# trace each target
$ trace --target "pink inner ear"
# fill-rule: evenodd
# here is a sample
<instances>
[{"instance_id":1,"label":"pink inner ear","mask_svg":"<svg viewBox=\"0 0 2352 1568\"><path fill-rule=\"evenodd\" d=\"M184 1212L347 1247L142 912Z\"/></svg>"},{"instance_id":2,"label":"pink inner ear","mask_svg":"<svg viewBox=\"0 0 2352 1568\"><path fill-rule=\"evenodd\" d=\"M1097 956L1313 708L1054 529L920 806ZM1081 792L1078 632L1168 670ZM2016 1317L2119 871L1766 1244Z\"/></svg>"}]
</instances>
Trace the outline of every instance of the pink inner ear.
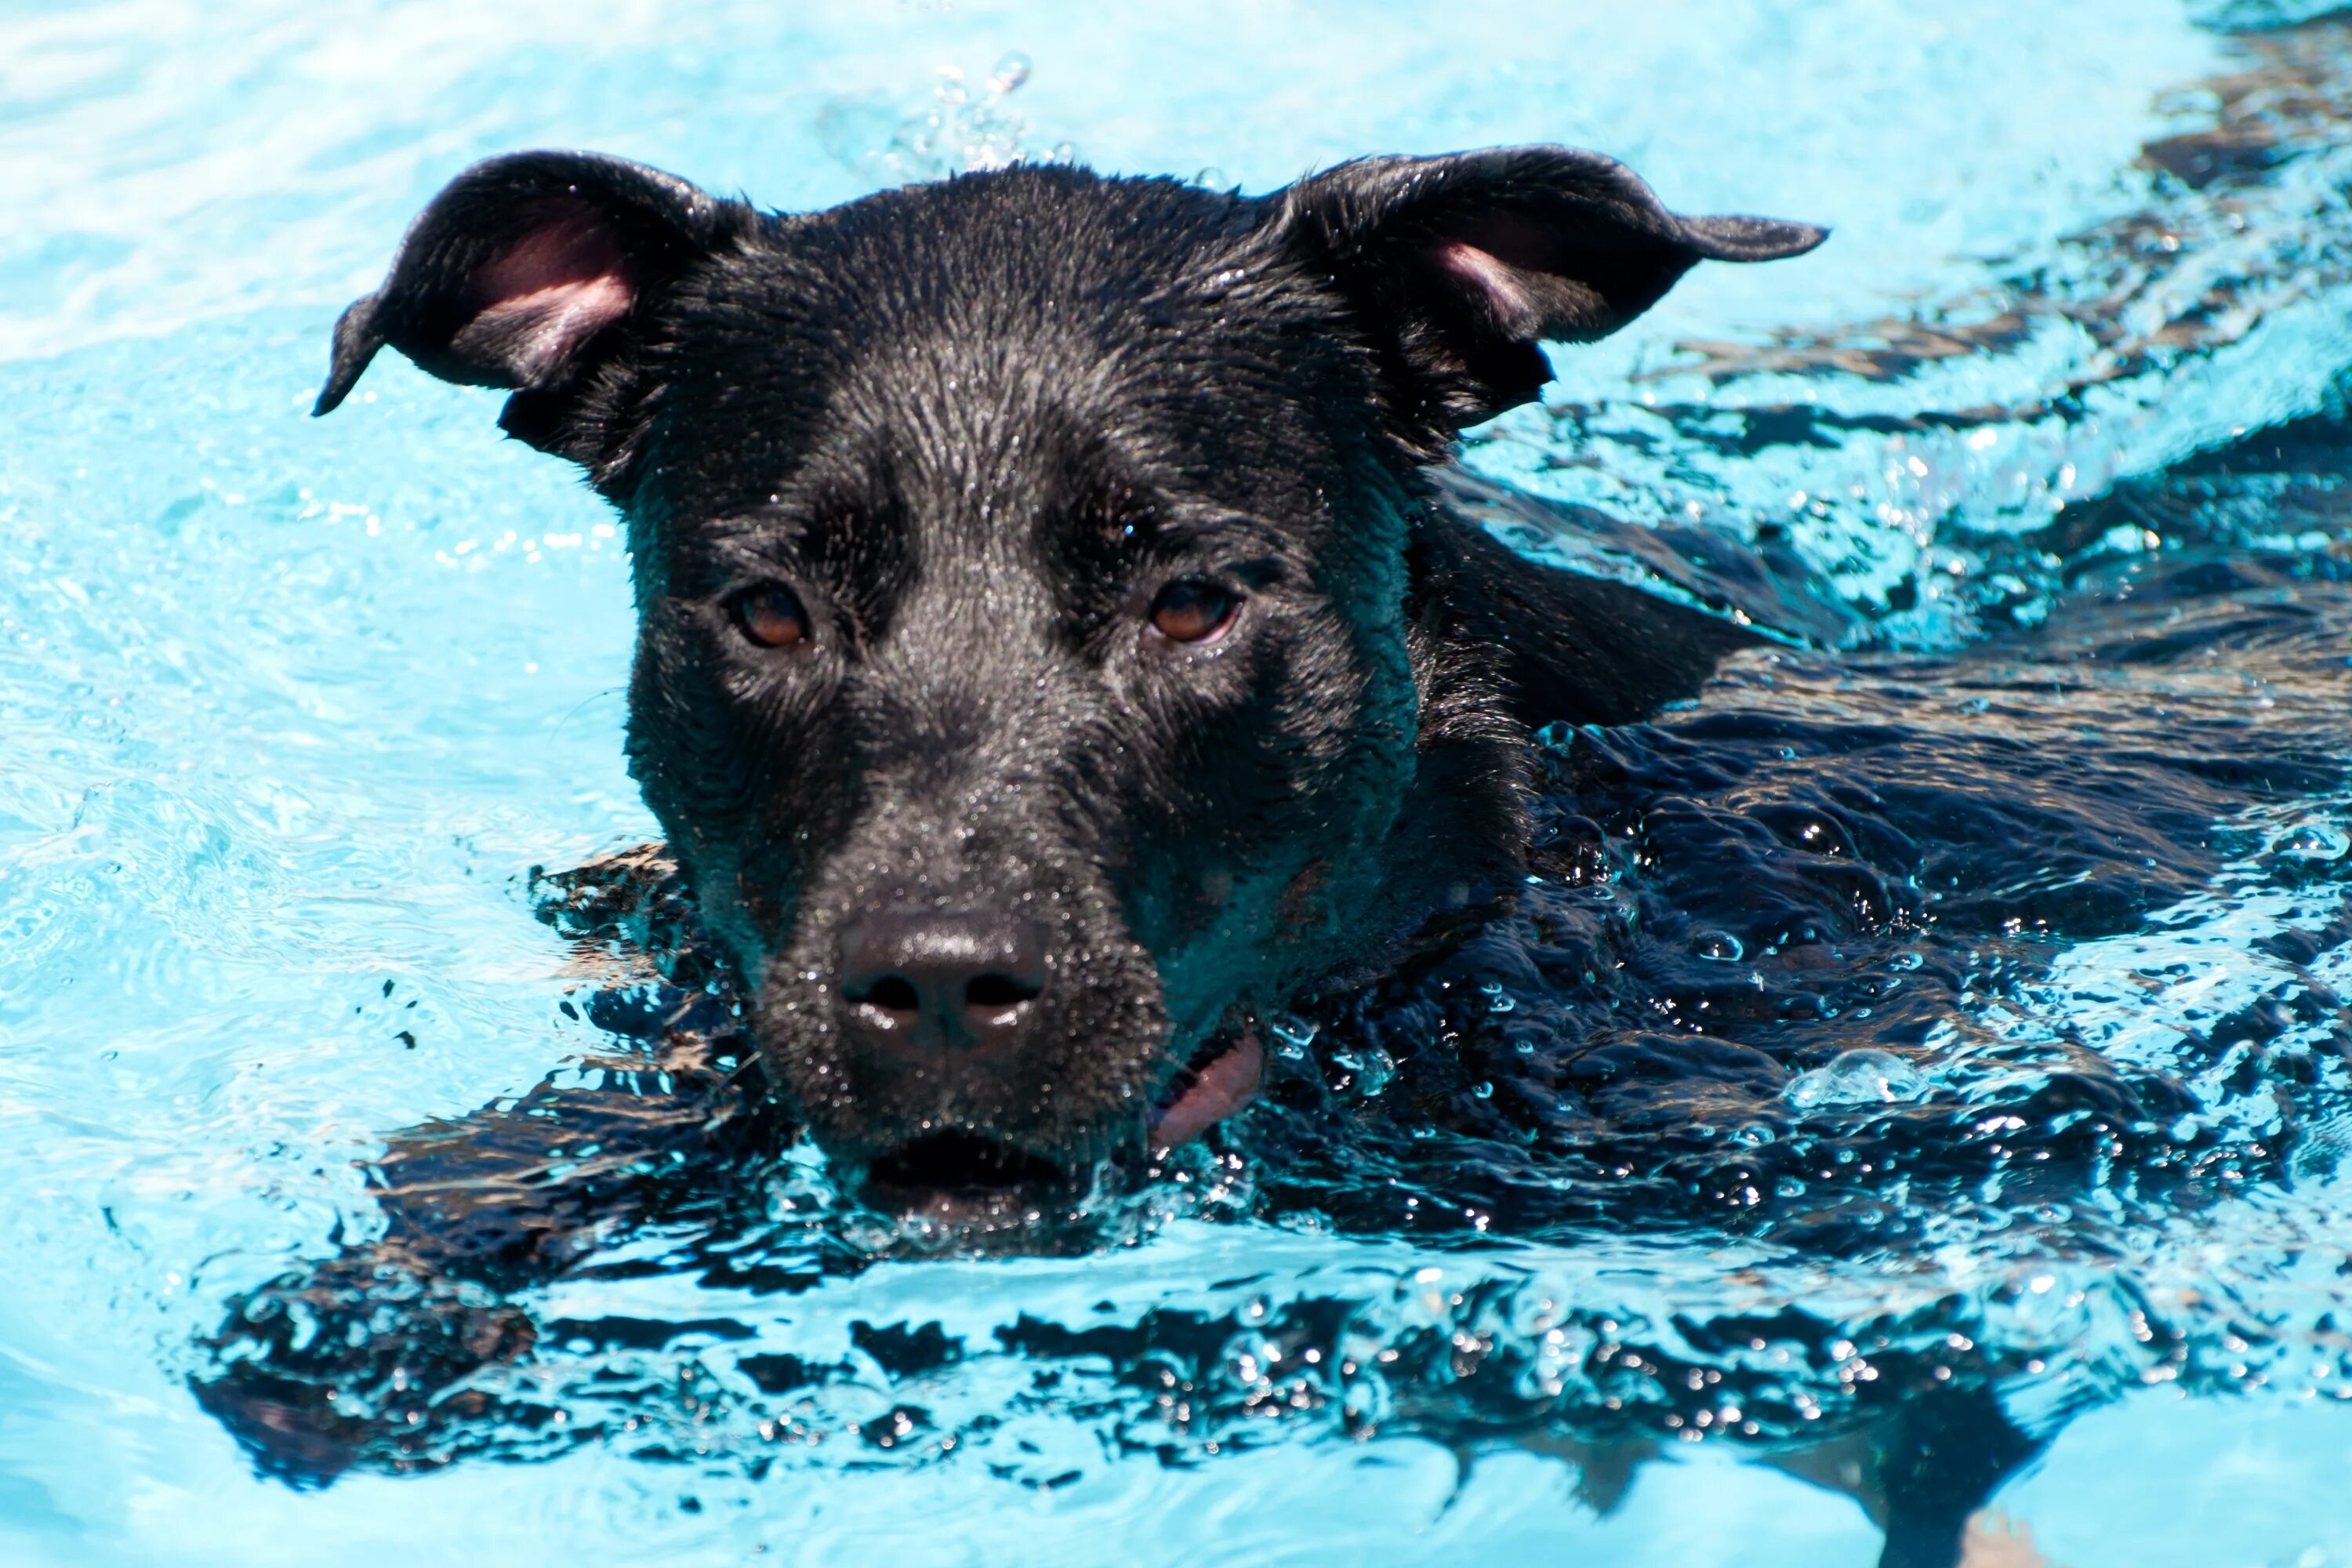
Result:
<instances>
[{"instance_id":1,"label":"pink inner ear","mask_svg":"<svg viewBox=\"0 0 2352 1568\"><path fill-rule=\"evenodd\" d=\"M476 276L475 293L482 302L474 318L457 336L494 346L520 386L534 386L549 379L583 343L628 311L636 295L624 256L608 233L592 217L580 214L537 228Z\"/></svg>"},{"instance_id":2,"label":"pink inner ear","mask_svg":"<svg viewBox=\"0 0 2352 1568\"><path fill-rule=\"evenodd\" d=\"M1513 336L1533 336L1543 325L1543 312L1526 287L1521 274L1490 252L1460 241L1445 241L1437 247L1434 258L1446 273L1481 293L1497 324Z\"/></svg>"}]
</instances>

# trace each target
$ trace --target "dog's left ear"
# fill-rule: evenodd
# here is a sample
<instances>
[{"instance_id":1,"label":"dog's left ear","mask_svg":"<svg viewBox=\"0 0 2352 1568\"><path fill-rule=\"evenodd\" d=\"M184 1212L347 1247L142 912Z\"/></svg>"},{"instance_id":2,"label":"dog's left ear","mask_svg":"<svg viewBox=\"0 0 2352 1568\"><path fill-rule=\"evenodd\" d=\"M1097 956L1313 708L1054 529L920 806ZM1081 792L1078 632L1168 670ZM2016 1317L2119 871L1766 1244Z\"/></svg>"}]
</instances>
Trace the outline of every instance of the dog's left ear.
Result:
<instances>
[{"instance_id":1,"label":"dog's left ear","mask_svg":"<svg viewBox=\"0 0 2352 1568\"><path fill-rule=\"evenodd\" d=\"M418 216L404 237L383 287L348 308L336 326L331 371L313 412L323 415L342 403L379 349L388 344L441 380L511 391L500 426L532 446L587 463L595 456L577 408L599 368L628 353L630 327L673 281L754 218L749 207L712 198L683 180L637 163L589 153L529 152L490 159L463 171Z\"/></svg>"},{"instance_id":2,"label":"dog's left ear","mask_svg":"<svg viewBox=\"0 0 2352 1568\"><path fill-rule=\"evenodd\" d=\"M1298 260L1334 280L1372 340L1399 430L1429 457L1438 457L1462 428L1535 398L1550 374L1539 341L1590 342L1612 332L1649 308L1697 260L1760 261L1800 255L1822 242L1827 231L1811 226L1745 216L1681 217L1667 211L1632 171L1600 154L1553 147L1527 147L1432 158L1386 157L1354 161L1303 181L1271 197L1275 235Z\"/></svg>"},{"instance_id":3,"label":"dog's left ear","mask_svg":"<svg viewBox=\"0 0 2352 1568\"><path fill-rule=\"evenodd\" d=\"M1531 730L1552 722L1615 725L1647 720L1669 703L1696 697L1724 657L1766 640L1746 627L1619 582L1580 574L1522 557L1466 519L1435 507L1416 520L1410 561L1418 611L1431 632L1479 647L1502 683L1506 710Z\"/></svg>"}]
</instances>

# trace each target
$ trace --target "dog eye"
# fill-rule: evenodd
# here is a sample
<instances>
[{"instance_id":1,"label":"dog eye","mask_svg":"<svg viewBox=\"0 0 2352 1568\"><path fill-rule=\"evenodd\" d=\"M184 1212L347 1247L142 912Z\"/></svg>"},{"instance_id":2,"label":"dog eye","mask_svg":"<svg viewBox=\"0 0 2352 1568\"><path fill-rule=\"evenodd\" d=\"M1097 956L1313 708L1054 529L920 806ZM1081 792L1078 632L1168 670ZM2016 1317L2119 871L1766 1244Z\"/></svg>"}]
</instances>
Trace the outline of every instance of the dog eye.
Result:
<instances>
[{"instance_id":1,"label":"dog eye","mask_svg":"<svg viewBox=\"0 0 2352 1568\"><path fill-rule=\"evenodd\" d=\"M797 595L789 587L780 584L768 584L748 590L731 603L732 616L744 637L759 647L774 649L792 647L806 640L811 629L808 616Z\"/></svg>"},{"instance_id":2,"label":"dog eye","mask_svg":"<svg viewBox=\"0 0 2352 1568\"><path fill-rule=\"evenodd\" d=\"M1184 644L1199 644L1215 640L1230 627L1238 605L1238 596L1220 585L1195 580L1180 580L1165 586L1152 603L1150 618L1151 628L1169 640Z\"/></svg>"}]
</instances>

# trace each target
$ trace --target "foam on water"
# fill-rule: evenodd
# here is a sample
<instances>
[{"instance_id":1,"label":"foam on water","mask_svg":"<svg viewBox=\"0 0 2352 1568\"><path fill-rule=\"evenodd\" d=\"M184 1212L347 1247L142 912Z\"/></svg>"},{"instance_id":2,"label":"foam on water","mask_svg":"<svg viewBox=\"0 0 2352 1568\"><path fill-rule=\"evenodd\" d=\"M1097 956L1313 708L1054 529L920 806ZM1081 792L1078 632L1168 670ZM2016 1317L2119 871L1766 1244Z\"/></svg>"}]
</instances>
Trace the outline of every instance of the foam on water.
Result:
<instances>
[{"instance_id":1,"label":"foam on water","mask_svg":"<svg viewBox=\"0 0 2352 1568\"><path fill-rule=\"evenodd\" d=\"M138 1L0 16L0 1543L31 1563L747 1562L757 1553L962 1562L1506 1560L1870 1563L1880 1533L1833 1482L1887 1411L1972 1397L2041 1458L2000 1494L2056 1562L2331 1562L2352 1552L2327 1478L2352 1454L2344 1317L2352 947L2345 453L2347 26L2315 5L2149 5L1589 8L1554 17L1517 5L180 5ZM551 1284L464 1284L419 1309L391 1279L250 1321L237 1356L330 1402L351 1469L263 1462L195 1399L233 1301L387 1232L362 1168L397 1130L518 1097L570 1059L639 1050L582 1016L593 998L529 879L653 835L620 761L628 585L609 517L556 465L494 437L492 402L387 362L330 426L306 420L333 310L374 282L407 215L469 158L525 144L595 145L790 208L1024 154L1267 187L1339 156L1544 140L1623 155L1683 211L1763 211L1834 225L1832 245L1786 267L1703 269L1633 331L1570 354L1546 403L1478 434L1470 465L1556 505L1465 481L1461 497L1517 544L1746 612L1811 644L1742 664L1697 708L1622 733L1552 736L1549 857L1522 909L1367 995L1310 998L1280 1027L1270 1100L1096 1245L1065 1256L948 1256L842 1210L813 1156L653 1213ZM528 1358L434 1360L418 1347L449 1325L535 1335Z\"/></svg>"}]
</instances>

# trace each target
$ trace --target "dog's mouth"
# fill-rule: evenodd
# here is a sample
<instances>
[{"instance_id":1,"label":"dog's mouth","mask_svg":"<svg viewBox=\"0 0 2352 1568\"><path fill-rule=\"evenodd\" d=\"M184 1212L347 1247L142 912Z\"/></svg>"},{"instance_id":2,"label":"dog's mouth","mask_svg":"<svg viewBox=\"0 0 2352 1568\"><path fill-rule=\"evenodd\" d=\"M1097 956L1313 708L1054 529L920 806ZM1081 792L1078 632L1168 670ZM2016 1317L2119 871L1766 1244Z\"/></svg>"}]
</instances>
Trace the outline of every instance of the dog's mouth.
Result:
<instances>
[{"instance_id":1,"label":"dog's mouth","mask_svg":"<svg viewBox=\"0 0 2352 1568\"><path fill-rule=\"evenodd\" d=\"M1073 1174L1058 1163L1003 1141L961 1129L923 1135L873 1160L866 1169L861 1190L870 1205L908 1218L925 1218L967 1232L1018 1227L1076 1193Z\"/></svg>"},{"instance_id":2,"label":"dog's mouth","mask_svg":"<svg viewBox=\"0 0 2352 1568\"><path fill-rule=\"evenodd\" d=\"M870 1200L898 1212L963 1223L1009 1220L1076 1194L1081 1173L1042 1154L980 1131L950 1129L925 1134L873 1159L866 1168L864 1185ZM1163 1155L1242 1109L1255 1097L1264 1070L1264 1055L1254 1027L1213 1037L1169 1081L1149 1119L1147 1143L1154 1156Z\"/></svg>"},{"instance_id":3,"label":"dog's mouth","mask_svg":"<svg viewBox=\"0 0 2352 1568\"><path fill-rule=\"evenodd\" d=\"M1066 1184L1069 1175L1061 1166L1030 1152L979 1133L956 1129L926 1135L902 1145L871 1163L866 1175L869 1184L897 1194L948 1193L981 1198Z\"/></svg>"}]
</instances>

